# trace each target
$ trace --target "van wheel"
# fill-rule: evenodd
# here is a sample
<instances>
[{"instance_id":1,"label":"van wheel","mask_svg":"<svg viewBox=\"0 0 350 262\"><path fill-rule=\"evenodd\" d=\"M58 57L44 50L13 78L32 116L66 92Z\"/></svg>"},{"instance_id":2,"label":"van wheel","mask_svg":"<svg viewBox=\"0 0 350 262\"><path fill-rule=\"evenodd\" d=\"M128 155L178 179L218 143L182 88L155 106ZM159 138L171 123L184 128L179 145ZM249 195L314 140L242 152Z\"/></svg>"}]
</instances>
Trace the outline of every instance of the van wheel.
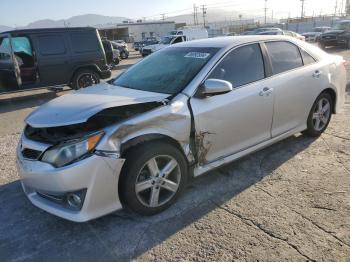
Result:
<instances>
[{"instance_id":1,"label":"van wheel","mask_svg":"<svg viewBox=\"0 0 350 262\"><path fill-rule=\"evenodd\" d=\"M161 142L149 142L131 149L126 155L126 162L121 175L119 186L120 194L122 202L130 209L135 212L142 215L154 215L164 210L174 203L177 198L184 190L187 180L187 163L182 153L175 147L169 144Z\"/></svg>"},{"instance_id":2,"label":"van wheel","mask_svg":"<svg viewBox=\"0 0 350 262\"><path fill-rule=\"evenodd\" d=\"M333 102L331 96L327 93L322 93L316 100L313 105L308 117L307 124L307 130L304 131L303 134L313 137L315 137L319 136L325 131L328 126L331 119L333 104Z\"/></svg>"},{"instance_id":3,"label":"van wheel","mask_svg":"<svg viewBox=\"0 0 350 262\"><path fill-rule=\"evenodd\" d=\"M89 69L81 69L74 74L72 82L72 88L76 90L97 84L100 82L100 78L98 74L94 71Z\"/></svg>"}]
</instances>

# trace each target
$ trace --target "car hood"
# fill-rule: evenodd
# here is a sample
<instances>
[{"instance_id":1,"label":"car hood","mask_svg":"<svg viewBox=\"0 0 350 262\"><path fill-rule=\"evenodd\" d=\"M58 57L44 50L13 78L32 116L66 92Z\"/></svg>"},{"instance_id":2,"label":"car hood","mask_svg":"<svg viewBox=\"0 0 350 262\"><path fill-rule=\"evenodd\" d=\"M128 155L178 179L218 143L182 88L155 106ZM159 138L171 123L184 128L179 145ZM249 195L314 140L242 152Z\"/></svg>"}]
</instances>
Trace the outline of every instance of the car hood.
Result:
<instances>
[{"instance_id":1,"label":"car hood","mask_svg":"<svg viewBox=\"0 0 350 262\"><path fill-rule=\"evenodd\" d=\"M31 126L37 128L50 127L65 126L75 124L83 123L96 114L105 109L135 104L162 101L166 99L170 95L166 94L156 93L130 89L104 83L83 89L57 98L45 104L34 111L26 118L25 122Z\"/></svg>"},{"instance_id":2,"label":"car hood","mask_svg":"<svg viewBox=\"0 0 350 262\"><path fill-rule=\"evenodd\" d=\"M322 36L331 35L337 35L341 34L345 32L345 30L330 30L332 31L328 31L322 34Z\"/></svg>"}]
</instances>

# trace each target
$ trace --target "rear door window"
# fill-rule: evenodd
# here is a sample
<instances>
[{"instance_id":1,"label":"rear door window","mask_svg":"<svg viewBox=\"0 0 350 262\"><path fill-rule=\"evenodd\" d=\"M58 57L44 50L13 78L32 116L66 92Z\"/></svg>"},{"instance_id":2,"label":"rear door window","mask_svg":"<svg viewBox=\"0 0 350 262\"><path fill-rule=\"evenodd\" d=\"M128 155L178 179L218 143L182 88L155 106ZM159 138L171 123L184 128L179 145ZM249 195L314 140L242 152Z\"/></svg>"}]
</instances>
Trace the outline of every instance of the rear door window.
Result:
<instances>
[{"instance_id":1,"label":"rear door window","mask_svg":"<svg viewBox=\"0 0 350 262\"><path fill-rule=\"evenodd\" d=\"M298 47L291 43L283 41L278 41L274 42L267 42L266 45L271 61L273 74L277 74L297 68L303 66L303 62Z\"/></svg>"},{"instance_id":2,"label":"rear door window","mask_svg":"<svg viewBox=\"0 0 350 262\"><path fill-rule=\"evenodd\" d=\"M80 53L97 51L98 50L100 45L98 40L95 34L91 32L75 32L70 35L71 40L72 48L75 53Z\"/></svg>"},{"instance_id":3,"label":"rear door window","mask_svg":"<svg viewBox=\"0 0 350 262\"><path fill-rule=\"evenodd\" d=\"M263 59L259 44L250 44L233 50L219 63L210 75L209 78L225 80L231 83L233 87L237 87L260 80L265 78L265 75Z\"/></svg>"},{"instance_id":4,"label":"rear door window","mask_svg":"<svg viewBox=\"0 0 350 262\"><path fill-rule=\"evenodd\" d=\"M61 55L66 53L66 49L63 37L60 35L44 35L42 36L38 36L37 40L38 38L39 53L44 56L51 55Z\"/></svg>"}]
</instances>

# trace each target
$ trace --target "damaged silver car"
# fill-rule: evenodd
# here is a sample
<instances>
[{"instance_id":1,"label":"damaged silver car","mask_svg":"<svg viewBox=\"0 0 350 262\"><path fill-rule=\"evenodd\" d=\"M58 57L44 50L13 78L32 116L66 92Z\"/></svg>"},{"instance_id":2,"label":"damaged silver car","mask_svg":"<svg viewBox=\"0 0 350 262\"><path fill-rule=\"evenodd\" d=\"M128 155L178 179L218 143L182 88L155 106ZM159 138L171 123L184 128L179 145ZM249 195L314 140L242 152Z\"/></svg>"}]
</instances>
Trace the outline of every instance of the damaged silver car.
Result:
<instances>
[{"instance_id":1,"label":"damaged silver car","mask_svg":"<svg viewBox=\"0 0 350 262\"><path fill-rule=\"evenodd\" d=\"M299 132L312 136L318 136L326 129L332 114L340 110L344 101L346 78L343 58L329 55L317 48L298 40L281 36L242 36L210 39L187 42L166 48L144 59L110 82L83 89L53 100L39 108L29 115L17 151L18 168L24 192L33 204L50 213L72 221L83 222L102 216L125 207L144 215L152 215L167 209L183 191L189 178L198 176L227 163Z\"/></svg>"}]
</instances>

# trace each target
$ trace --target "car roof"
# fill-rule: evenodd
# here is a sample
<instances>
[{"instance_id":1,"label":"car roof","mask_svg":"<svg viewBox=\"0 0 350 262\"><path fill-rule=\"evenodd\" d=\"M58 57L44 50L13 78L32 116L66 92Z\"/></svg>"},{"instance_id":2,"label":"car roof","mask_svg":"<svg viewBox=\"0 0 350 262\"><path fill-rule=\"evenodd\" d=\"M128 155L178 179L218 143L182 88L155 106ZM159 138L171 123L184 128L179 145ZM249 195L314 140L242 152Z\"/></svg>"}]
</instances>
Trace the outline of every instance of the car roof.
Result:
<instances>
[{"instance_id":1,"label":"car roof","mask_svg":"<svg viewBox=\"0 0 350 262\"><path fill-rule=\"evenodd\" d=\"M261 41L267 41L271 40L273 41L280 40L284 41L287 40L291 41L292 38L287 36L279 35L245 35L241 36L228 36L212 38L203 39L199 40L195 40L176 44L176 46L187 47L206 47L223 48L227 48L236 46L241 45L247 43Z\"/></svg>"},{"instance_id":2,"label":"car roof","mask_svg":"<svg viewBox=\"0 0 350 262\"><path fill-rule=\"evenodd\" d=\"M64 27L60 28L43 28L27 29L23 29L13 30L0 33L3 34L12 34L37 33L56 32L62 32L79 31L83 31L96 30L95 28L91 27L73 27L67 28Z\"/></svg>"}]
</instances>

